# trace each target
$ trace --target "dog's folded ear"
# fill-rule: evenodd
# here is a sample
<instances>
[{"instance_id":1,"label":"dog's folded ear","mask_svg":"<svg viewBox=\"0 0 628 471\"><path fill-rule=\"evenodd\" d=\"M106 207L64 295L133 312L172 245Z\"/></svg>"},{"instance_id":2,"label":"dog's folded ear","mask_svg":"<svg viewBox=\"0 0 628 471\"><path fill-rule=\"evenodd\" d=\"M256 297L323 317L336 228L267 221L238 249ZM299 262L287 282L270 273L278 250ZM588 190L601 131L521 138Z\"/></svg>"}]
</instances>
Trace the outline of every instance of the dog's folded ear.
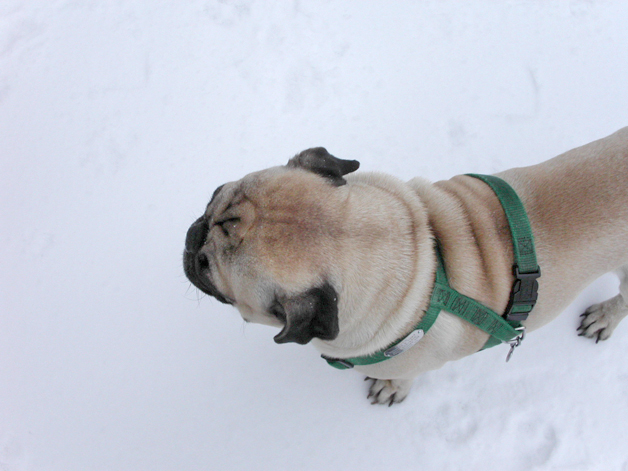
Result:
<instances>
[{"instance_id":1,"label":"dog's folded ear","mask_svg":"<svg viewBox=\"0 0 628 471\"><path fill-rule=\"evenodd\" d=\"M318 147L305 150L289 160L287 166L293 168L302 168L327 178L334 186L341 186L346 184L346 180L342 177L347 174L356 171L359 167L359 162L355 160L345 160L339 159L333 156L323 147Z\"/></svg>"},{"instance_id":2,"label":"dog's folded ear","mask_svg":"<svg viewBox=\"0 0 628 471\"><path fill-rule=\"evenodd\" d=\"M336 338L339 332L338 317L338 301L336 291L328 282L321 287L314 288L301 295L289 297L280 301L285 319L285 325L281 332L274 337L276 343L294 342L300 344L306 344L315 337L324 340L332 340Z\"/></svg>"}]
</instances>

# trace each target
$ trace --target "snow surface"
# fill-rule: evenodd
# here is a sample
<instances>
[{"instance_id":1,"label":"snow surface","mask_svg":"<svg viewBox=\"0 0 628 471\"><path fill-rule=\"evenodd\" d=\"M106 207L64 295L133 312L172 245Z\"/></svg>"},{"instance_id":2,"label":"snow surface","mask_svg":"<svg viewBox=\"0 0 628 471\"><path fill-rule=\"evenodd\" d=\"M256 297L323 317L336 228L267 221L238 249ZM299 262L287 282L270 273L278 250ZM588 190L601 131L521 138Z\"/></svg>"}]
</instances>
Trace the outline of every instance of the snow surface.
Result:
<instances>
[{"instance_id":1,"label":"snow surface","mask_svg":"<svg viewBox=\"0 0 628 471\"><path fill-rule=\"evenodd\" d=\"M609 274L596 282L555 322L529 336L508 365L504 361L507 347L494 348L419 377L407 402L392 408L369 405L366 384L358 374L329 368L312 347L273 344L274 329L244 324L235 310L195 292L182 274L181 257L185 233L218 185L264 167L281 164L301 149L322 145L341 158L361 160L363 170L382 170L405 179L420 175L435 181L468 171L489 173L537 162L609 134L628 124L628 3L617 1L390 2L378 1L115 1L1 0L0 5L0 465L2 471L43 470L424 470L628 470L628 322L621 324L610 341L597 345L576 335L577 315L589 305L616 294L617 280Z\"/></svg>"}]
</instances>

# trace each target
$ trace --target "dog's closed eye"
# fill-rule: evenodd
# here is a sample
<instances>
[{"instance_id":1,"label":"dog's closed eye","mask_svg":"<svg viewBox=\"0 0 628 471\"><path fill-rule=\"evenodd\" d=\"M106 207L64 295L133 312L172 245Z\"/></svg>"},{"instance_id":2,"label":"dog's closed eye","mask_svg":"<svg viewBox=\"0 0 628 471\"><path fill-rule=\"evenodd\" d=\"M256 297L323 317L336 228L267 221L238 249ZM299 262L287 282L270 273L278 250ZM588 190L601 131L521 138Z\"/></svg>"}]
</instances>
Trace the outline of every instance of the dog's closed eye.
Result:
<instances>
[{"instance_id":1,"label":"dog's closed eye","mask_svg":"<svg viewBox=\"0 0 628 471\"><path fill-rule=\"evenodd\" d=\"M240 222L240 218L232 217L216 222L216 225L220 227L224 235L228 237L229 235L233 233L236 228L237 224Z\"/></svg>"}]
</instances>

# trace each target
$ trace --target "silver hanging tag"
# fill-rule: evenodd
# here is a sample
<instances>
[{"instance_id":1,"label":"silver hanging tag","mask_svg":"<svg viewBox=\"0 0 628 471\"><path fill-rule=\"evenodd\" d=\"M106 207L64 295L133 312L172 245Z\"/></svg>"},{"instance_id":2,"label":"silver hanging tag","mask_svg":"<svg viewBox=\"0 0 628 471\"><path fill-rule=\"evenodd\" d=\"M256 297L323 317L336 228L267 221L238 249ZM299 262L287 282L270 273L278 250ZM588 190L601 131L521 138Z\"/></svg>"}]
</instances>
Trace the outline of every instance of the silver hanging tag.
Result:
<instances>
[{"instance_id":1,"label":"silver hanging tag","mask_svg":"<svg viewBox=\"0 0 628 471\"><path fill-rule=\"evenodd\" d=\"M424 332L421 328L413 331L400 342L392 347L391 347L383 352L384 356L389 357L393 357L397 355L406 351L416 344L424 336Z\"/></svg>"},{"instance_id":2,"label":"silver hanging tag","mask_svg":"<svg viewBox=\"0 0 628 471\"><path fill-rule=\"evenodd\" d=\"M513 355L515 349L521 344L525 337L525 328L526 327L522 326L515 329L516 330L521 332L520 334L511 340L504 343L508 343L510 345L510 349L508 353L506 358L506 362L508 362L512 356L512 353Z\"/></svg>"}]
</instances>

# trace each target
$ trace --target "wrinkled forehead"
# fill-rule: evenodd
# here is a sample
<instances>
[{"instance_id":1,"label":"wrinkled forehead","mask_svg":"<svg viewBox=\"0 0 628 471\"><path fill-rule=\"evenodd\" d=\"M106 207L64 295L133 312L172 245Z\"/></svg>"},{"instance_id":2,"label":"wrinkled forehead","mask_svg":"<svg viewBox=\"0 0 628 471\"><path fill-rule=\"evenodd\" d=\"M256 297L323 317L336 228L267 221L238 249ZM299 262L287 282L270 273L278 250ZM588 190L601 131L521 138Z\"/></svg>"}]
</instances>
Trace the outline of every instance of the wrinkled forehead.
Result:
<instances>
[{"instance_id":1,"label":"wrinkled forehead","mask_svg":"<svg viewBox=\"0 0 628 471\"><path fill-rule=\"evenodd\" d=\"M330 256L338 250L335 246L341 238L342 224L337 195L345 190L328 184L325 180L307 171L278 167L247 175L243 179L223 185L208 206L206 216L212 221L218 222L230 218L238 218L244 234L239 250L242 257L255 257L254 261L246 259L257 268L266 272L281 285L297 287L308 286L331 264Z\"/></svg>"},{"instance_id":2,"label":"wrinkled forehead","mask_svg":"<svg viewBox=\"0 0 628 471\"><path fill-rule=\"evenodd\" d=\"M276 175L282 173L282 167L274 167L262 171L251 173L239 180L225 183L216 188L206 208L205 214L208 218L215 214L224 211L229 205L233 204L234 199L249 197L260 192L259 187L263 186L264 182Z\"/></svg>"},{"instance_id":3,"label":"wrinkled forehead","mask_svg":"<svg viewBox=\"0 0 628 471\"><path fill-rule=\"evenodd\" d=\"M206 216L210 219L214 216L227 212L236 208L245 201L251 203L260 217L271 217L275 211L281 210L283 217L292 216L307 213L307 218L301 222L313 221L323 216L326 208L333 204L332 200L338 199L336 193L343 191L333 187L316 175L304 170L280 166L249 174L237 181L227 183L216 189L206 210Z\"/></svg>"}]
</instances>

